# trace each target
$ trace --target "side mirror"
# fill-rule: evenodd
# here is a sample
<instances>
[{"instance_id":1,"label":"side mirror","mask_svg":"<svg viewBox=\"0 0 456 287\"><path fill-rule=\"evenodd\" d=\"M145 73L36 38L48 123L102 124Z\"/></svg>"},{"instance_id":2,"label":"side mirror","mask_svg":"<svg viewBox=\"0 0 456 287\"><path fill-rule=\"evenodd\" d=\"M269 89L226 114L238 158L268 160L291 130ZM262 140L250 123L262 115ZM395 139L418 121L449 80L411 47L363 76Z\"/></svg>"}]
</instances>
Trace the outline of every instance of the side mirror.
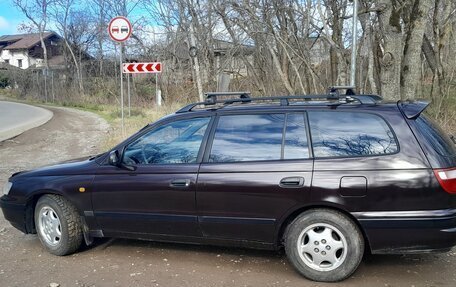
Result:
<instances>
[{"instance_id":1,"label":"side mirror","mask_svg":"<svg viewBox=\"0 0 456 287\"><path fill-rule=\"evenodd\" d=\"M116 150L109 152L109 157L108 162L110 165L125 169L132 171L136 170L136 167L125 164L121 162L120 163L120 159L119 152Z\"/></svg>"},{"instance_id":2,"label":"side mirror","mask_svg":"<svg viewBox=\"0 0 456 287\"><path fill-rule=\"evenodd\" d=\"M120 165L119 152L116 150L109 152L109 164L114 166L118 166Z\"/></svg>"}]
</instances>

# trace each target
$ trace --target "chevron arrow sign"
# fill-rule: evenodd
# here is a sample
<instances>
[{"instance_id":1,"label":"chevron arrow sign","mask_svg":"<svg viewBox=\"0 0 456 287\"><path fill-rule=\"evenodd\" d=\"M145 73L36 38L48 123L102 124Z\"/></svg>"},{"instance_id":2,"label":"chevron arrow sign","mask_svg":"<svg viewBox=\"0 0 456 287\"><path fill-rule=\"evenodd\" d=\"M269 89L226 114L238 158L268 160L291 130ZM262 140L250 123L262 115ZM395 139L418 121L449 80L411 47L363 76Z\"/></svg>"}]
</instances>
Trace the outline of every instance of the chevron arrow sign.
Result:
<instances>
[{"instance_id":1,"label":"chevron arrow sign","mask_svg":"<svg viewBox=\"0 0 456 287\"><path fill-rule=\"evenodd\" d=\"M162 64L159 62L150 62L148 63L123 63L123 73L161 73L162 69Z\"/></svg>"}]
</instances>

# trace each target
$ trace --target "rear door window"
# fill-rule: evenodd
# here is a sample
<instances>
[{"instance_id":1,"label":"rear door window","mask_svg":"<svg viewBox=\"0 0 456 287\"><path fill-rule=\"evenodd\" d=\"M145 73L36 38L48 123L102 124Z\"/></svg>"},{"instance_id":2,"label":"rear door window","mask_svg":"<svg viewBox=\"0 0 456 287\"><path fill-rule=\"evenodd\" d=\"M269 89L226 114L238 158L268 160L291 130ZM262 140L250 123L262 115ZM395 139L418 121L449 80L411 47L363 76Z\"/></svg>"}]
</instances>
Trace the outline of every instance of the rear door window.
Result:
<instances>
[{"instance_id":1,"label":"rear door window","mask_svg":"<svg viewBox=\"0 0 456 287\"><path fill-rule=\"evenodd\" d=\"M209 162L237 162L248 161L271 160L280 160L281 156L282 134L285 121L285 114L254 114L250 115L238 115L220 116L216 130L209 159Z\"/></svg>"},{"instance_id":2,"label":"rear door window","mask_svg":"<svg viewBox=\"0 0 456 287\"><path fill-rule=\"evenodd\" d=\"M285 131L284 142L284 152L283 159L303 159L309 157L309 151L306 130L305 114L301 113L292 113L287 115L287 122Z\"/></svg>"},{"instance_id":3,"label":"rear door window","mask_svg":"<svg viewBox=\"0 0 456 287\"><path fill-rule=\"evenodd\" d=\"M312 140L312 144L315 157L345 157L368 156L392 154L398 152L398 145L391 129L382 118L376 115L367 113L343 112L312 111L308 113Z\"/></svg>"},{"instance_id":4,"label":"rear door window","mask_svg":"<svg viewBox=\"0 0 456 287\"><path fill-rule=\"evenodd\" d=\"M291 113L287 114L260 114L238 115L228 115L220 116L216 129L209 158L209 162L217 162L221 163L228 162L263 161L289 159L305 159L309 158L309 153L305 117L305 113Z\"/></svg>"}]
</instances>

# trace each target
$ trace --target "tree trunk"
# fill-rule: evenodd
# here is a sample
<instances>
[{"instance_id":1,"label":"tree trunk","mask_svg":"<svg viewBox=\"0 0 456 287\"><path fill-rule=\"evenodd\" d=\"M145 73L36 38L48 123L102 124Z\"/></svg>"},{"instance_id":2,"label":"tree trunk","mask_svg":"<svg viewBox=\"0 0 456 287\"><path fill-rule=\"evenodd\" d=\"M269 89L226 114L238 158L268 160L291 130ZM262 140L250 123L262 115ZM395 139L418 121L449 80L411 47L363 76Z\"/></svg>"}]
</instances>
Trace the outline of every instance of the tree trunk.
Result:
<instances>
[{"instance_id":1,"label":"tree trunk","mask_svg":"<svg viewBox=\"0 0 456 287\"><path fill-rule=\"evenodd\" d=\"M199 99L201 102L204 101L202 83L201 77L200 68L198 57L196 54L193 58L194 69L195 71L196 81L198 92ZM196 42L194 34L193 24L191 20L190 27L190 40L191 46L196 47Z\"/></svg>"},{"instance_id":2,"label":"tree trunk","mask_svg":"<svg viewBox=\"0 0 456 287\"><path fill-rule=\"evenodd\" d=\"M405 38L404 55L402 61L401 86L401 99L414 99L415 97L417 87L420 81L421 57L421 50L426 23L427 19L426 18L431 6L431 0L415 0L413 8L410 15L410 20L407 24L408 28L406 39Z\"/></svg>"},{"instance_id":3,"label":"tree trunk","mask_svg":"<svg viewBox=\"0 0 456 287\"><path fill-rule=\"evenodd\" d=\"M403 46L402 45L401 14L401 5L398 0L379 0L379 5L384 5L385 9L379 13L379 22L383 40L384 40L383 47L383 54L380 62L381 68L380 76L382 95L388 99L397 99L400 95L400 78Z\"/></svg>"}]
</instances>

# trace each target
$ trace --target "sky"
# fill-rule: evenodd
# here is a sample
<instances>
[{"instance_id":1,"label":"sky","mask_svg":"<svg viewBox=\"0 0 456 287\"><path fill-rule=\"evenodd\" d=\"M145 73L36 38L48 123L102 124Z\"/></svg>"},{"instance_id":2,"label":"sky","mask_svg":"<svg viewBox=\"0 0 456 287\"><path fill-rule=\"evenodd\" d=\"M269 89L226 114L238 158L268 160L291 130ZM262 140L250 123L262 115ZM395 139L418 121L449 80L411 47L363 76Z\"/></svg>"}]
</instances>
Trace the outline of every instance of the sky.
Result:
<instances>
[{"instance_id":1,"label":"sky","mask_svg":"<svg viewBox=\"0 0 456 287\"><path fill-rule=\"evenodd\" d=\"M13 5L13 0L0 0L0 36L2 35L15 34L20 32L17 29L18 25L25 22L25 23L29 22L27 18L22 14L18 8ZM135 7L137 8L131 13L133 18L140 16L143 16L144 12L139 7Z\"/></svg>"},{"instance_id":2,"label":"sky","mask_svg":"<svg viewBox=\"0 0 456 287\"><path fill-rule=\"evenodd\" d=\"M14 7L11 0L0 0L0 35L10 34L14 34L18 32L17 27L20 23L26 21L25 17L21 13L16 7Z\"/></svg>"}]
</instances>

